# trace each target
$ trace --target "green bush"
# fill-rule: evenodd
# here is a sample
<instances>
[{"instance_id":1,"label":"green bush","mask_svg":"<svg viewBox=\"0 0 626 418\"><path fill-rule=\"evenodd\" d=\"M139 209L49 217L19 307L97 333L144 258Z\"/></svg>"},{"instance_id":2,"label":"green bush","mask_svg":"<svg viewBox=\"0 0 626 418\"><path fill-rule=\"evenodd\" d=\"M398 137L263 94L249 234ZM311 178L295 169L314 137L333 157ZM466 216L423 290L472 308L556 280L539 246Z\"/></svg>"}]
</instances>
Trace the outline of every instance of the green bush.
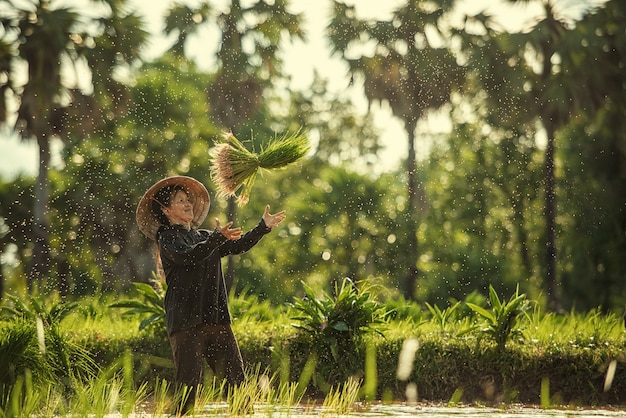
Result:
<instances>
[{"instance_id":1,"label":"green bush","mask_svg":"<svg viewBox=\"0 0 626 418\"><path fill-rule=\"evenodd\" d=\"M478 305L467 302L466 305L481 316L485 320L485 325L480 328L480 337L486 336L494 341L499 350L503 350L507 341L512 337L521 335L521 329L517 328L518 320L522 315L526 315L532 304L526 298L525 294L519 294L519 286L510 298L508 302L505 300L500 300L494 288L490 284L489 289L491 309L490 311Z\"/></svg>"},{"instance_id":2,"label":"green bush","mask_svg":"<svg viewBox=\"0 0 626 418\"><path fill-rule=\"evenodd\" d=\"M56 391L64 395L72 393L80 385L94 376L98 370L89 353L84 347L74 342L61 332L57 324L45 324L38 317L34 320L18 317L0 320L0 410L9 411L5 416L17 416L28 412L38 398L32 396L36 388L46 388L54 387Z\"/></svg>"},{"instance_id":3,"label":"green bush","mask_svg":"<svg viewBox=\"0 0 626 418\"><path fill-rule=\"evenodd\" d=\"M309 351L317 356L319 363L317 378L325 382L329 385L345 381L350 376L363 374L364 350L363 340L364 336L373 332L381 333L375 326L383 324L387 308L374 300L368 288L364 285L360 288L347 278L335 289L336 297L332 298L327 295L322 299L317 299L310 288L304 284L306 298L297 298L292 305L297 314L292 319L298 321L294 326L300 331L303 345L309 347Z\"/></svg>"}]
</instances>

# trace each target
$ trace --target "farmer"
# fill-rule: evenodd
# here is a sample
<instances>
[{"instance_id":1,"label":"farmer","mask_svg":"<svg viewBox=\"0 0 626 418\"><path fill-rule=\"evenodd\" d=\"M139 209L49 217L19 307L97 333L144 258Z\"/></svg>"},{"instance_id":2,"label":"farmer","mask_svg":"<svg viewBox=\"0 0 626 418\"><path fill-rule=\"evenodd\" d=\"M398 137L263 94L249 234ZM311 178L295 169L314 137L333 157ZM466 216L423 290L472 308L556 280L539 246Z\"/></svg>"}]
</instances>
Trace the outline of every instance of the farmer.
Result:
<instances>
[{"instance_id":1,"label":"farmer","mask_svg":"<svg viewBox=\"0 0 626 418\"><path fill-rule=\"evenodd\" d=\"M194 405L197 385L201 383L203 363L203 358L218 377L225 378L229 387L240 384L244 377L243 363L237 341L233 333L227 299L227 292L221 268L221 258L233 254L240 254L252 248L266 234L285 219L285 210L272 215L268 204L261 220L252 230L243 234L241 228L233 228L233 221L221 226L219 219L215 219L216 227L213 231L198 229L207 216L210 204L209 194L204 186L192 177L175 176L163 179L152 186L143 196L137 207L136 220L139 228L147 237L156 242L156 256L157 271L164 273L167 286L165 304L167 331L173 355L177 385L188 385L190 393L180 412L187 413Z\"/></svg>"}]
</instances>

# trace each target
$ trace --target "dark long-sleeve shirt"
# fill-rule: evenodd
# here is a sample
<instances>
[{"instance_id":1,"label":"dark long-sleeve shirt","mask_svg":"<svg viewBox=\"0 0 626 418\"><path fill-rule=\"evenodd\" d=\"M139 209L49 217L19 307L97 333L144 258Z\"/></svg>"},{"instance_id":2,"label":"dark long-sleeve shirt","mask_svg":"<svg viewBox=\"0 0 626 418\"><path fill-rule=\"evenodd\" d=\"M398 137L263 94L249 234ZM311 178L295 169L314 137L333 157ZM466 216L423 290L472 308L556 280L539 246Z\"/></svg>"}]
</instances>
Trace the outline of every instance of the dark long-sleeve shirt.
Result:
<instances>
[{"instance_id":1,"label":"dark long-sleeve shirt","mask_svg":"<svg viewBox=\"0 0 626 418\"><path fill-rule=\"evenodd\" d=\"M211 231L194 229L188 230L178 225L161 227L157 235L157 240L167 285L165 300L166 319L168 335L182 329L202 324L227 324L231 322L228 306L228 297L221 266L221 258L228 255L244 253L253 247L270 230L262 219L258 225L237 240L229 240L217 230Z\"/></svg>"}]
</instances>

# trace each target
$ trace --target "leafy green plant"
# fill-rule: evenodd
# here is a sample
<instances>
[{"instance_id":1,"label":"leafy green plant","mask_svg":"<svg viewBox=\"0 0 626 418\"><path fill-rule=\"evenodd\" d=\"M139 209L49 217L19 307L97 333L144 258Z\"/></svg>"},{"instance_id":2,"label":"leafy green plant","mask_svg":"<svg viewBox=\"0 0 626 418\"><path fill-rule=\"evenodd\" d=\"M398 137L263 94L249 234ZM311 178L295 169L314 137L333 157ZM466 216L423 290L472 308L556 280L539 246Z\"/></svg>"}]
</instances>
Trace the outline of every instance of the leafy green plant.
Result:
<instances>
[{"instance_id":1,"label":"leafy green plant","mask_svg":"<svg viewBox=\"0 0 626 418\"><path fill-rule=\"evenodd\" d=\"M29 320L33 320L37 317L41 319L44 325L58 324L71 313L75 311L79 306L77 302L67 302L59 300L54 296L28 295L22 298L12 294L7 294L6 297L9 303L3 304L0 310L3 316L11 318L20 317Z\"/></svg>"},{"instance_id":2,"label":"leafy green plant","mask_svg":"<svg viewBox=\"0 0 626 418\"><path fill-rule=\"evenodd\" d=\"M480 330L481 337L486 336L492 339L500 350L504 349L506 343L509 338L514 335L518 335L522 332L515 327L520 316L526 315L531 306L531 302L527 300L525 294L519 294L519 287L517 287L515 292L508 301L504 300L500 300L494 288L490 284L489 289L490 302L492 309L490 311L478 305L466 301L467 306L483 318L486 322L486 326Z\"/></svg>"},{"instance_id":3,"label":"leafy green plant","mask_svg":"<svg viewBox=\"0 0 626 418\"><path fill-rule=\"evenodd\" d=\"M298 329L318 339L334 342L339 339L346 339L355 340L371 332L381 333L373 326L383 323L386 311L385 307L372 299L369 289L365 288L360 289L347 277L336 291L337 295L334 299L324 293L324 299L317 299L310 287L303 283L306 295L304 298L296 298L291 306L301 314L291 318L300 322L293 325Z\"/></svg>"},{"instance_id":4,"label":"leafy green plant","mask_svg":"<svg viewBox=\"0 0 626 418\"><path fill-rule=\"evenodd\" d=\"M355 368L362 366L363 336L374 332L383 335L375 326L384 323L386 308L374 300L368 288L364 287L360 288L347 277L335 291L337 296L333 298L323 293L324 299L318 299L310 287L303 283L306 296L302 298L296 298L291 306L297 313L292 319L298 321L294 326L305 335L312 339L312 346L319 356L320 363L328 367L325 374L330 378L331 384L334 377L338 377L342 379L353 372Z\"/></svg>"},{"instance_id":5,"label":"leafy green plant","mask_svg":"<svg viewBox=\"0 0 626 418\"><path fill-rule=\"evenodd\" d=\"M167 287L166 283L154 278L152 284L137 282L133 283L134 288L139 294L139 298L135 299L117 302L110 305L108 307L128 309L124 313L124 315L147 315L147 317L140 322L139 331L152 327L165 330L165 315L164 300Z\"/></svg>"}]
</instances>

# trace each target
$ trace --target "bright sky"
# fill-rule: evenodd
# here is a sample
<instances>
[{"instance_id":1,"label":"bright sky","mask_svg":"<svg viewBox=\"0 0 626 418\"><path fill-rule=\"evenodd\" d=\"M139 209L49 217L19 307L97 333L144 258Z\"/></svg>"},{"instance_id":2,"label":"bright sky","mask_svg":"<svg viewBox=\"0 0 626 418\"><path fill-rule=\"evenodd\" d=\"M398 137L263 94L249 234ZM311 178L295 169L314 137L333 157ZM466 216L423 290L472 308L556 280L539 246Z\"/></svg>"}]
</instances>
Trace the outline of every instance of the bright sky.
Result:
<instances>
[{"instance_id":1,"label":"bright sky","mask_svg":"<svg viewBox=\"0 0 626 418\"><path fill-rule=\"evenodd\" d=\"M348 89L347 67L336 57L332 57L323 33L330 14L331 1L317 0L291 0L291 11L304 13L307 41L286 45L284 59L284 70L292 76L292 88L302 90L310 86L315 71L329 80L329 87L332 91L349 95L360 110L364 112L367 105L359 86ZM400 121L392 117L388 108L374 106L375 123L381 134L385 148L381 155L381 171L396 168L400 160L406 156L406 134ZM0 140L4 149L9 151L0 153L0 175L11 178L19 172L35 174L37 169L37 149L34 143L23 145L15 138L6 139L7 133L0 133ZM538 9L529 6L502 7L499 0L465 0L464 6L466 13L472 14L485 9L498 16L504 27L514 30L527 26ZM164 13L172 2L171 0L132 0L141 14L145 15L149 30L155 36L147 53L147 57L156 57L169 47L169 42L156 35L161 32ZM190 44L189 50L199 64L200 68L210 70L214 63L214 54L218 42L217 33L208 30ZM358 17L382 19L388 17L393 9L404 2L401 0L345 0L356 5ZM435 118L435 122L418 126L418 131L447 130L445 117ZM564 9L581 8L574 6L586 0L561 0ZM418 158L426 156L427 148L424 142L417 140ZM217 0L211 4L227 4L228 0ZM79 4L88 0L66 0ZM539 7L538 0L531 3ZM207 49L207 45L212 46L213 50Z\"/></svg>"}]
</instances>

